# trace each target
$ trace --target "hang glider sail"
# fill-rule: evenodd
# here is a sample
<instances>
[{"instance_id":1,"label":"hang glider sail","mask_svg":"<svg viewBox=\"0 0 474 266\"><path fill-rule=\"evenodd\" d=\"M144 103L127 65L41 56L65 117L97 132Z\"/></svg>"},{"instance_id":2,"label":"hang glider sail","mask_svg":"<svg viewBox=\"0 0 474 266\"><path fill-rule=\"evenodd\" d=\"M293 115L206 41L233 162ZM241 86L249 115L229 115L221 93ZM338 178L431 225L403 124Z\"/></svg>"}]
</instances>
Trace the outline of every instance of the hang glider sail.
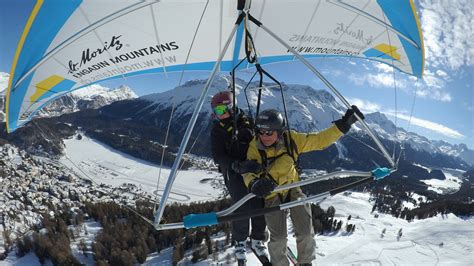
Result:
<instances>
[{"instance_id":1,"label":"hang glider sail","mask_svg":"<svg viewBox=\"0 0 474 266\"><path fill-rule=\"evenodd\" d=\"M7 128L10 133L27 122L47 103L73 90L104 80L142 74L171 71L212 70L239 14L238 1L196 0L174 0L148 1L38 0L32 11L17 48L10 77L7 105ZM408 0L352 1L275 0L269 1L253 0L250 7L251 14L270 28L283 40L305 57L324 56L343 56L366 58L386 63L412 75L421 76L423 67L423 47L420 29L413 2ZM261 64L293 60L294 55L255 25L250 26ZM240 59L245 57L243 38L243 25L241 24L220 65L221 71L230 71ZM245 63L240 67L249 67Z\"/></svg>"},{"instance_id":2,"label":"hang glider sail","mask_svg":"<svg viewBox=\"0 0 474 266\"><path fill-rule=\"evenodd\" d=\"M349 0L252 0L148 0L142 1L38 0L31 14L19 43L12 68L7 94L7 128L10 133L28 122L44 106L53 100L73 90L104 80L144 74L177 71L212 70L186 130L169 177L153 224L158 229L179 228L213 224L220 221L228 221L236 205L228 210L217 213L186 217L184 223L161 226L160 221L184 151L208 90L217 72L250 67L297 59L301 61L333 91L349 109L350 105L343 97L306 59L314 57L329 56L362 58L382 62L410 75L421 77L423 72L424 52L420 26L412 0L371 0L367 1ZM349 172L335 173L339 176L351 175L364 177L365 182L384 177L396 170L396 165L381 143L366 124L359 120L390 163L391 168L380 168L370 172ZM348 186L323 194L320 198L335 194L354 186ZM251 55L258 59L257 63L250 60L242 61ZM295 182L292 186L302 185ZM281 208L294 206L286 205Z\"/></svg>"}]
</instances>

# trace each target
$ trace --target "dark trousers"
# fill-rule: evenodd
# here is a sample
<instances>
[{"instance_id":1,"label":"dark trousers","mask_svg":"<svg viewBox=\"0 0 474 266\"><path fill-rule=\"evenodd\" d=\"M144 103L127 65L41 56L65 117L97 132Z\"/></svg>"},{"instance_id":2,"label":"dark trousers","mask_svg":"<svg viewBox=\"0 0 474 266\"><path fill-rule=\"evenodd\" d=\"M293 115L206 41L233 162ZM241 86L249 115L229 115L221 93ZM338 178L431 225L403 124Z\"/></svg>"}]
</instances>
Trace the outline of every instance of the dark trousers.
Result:
<instances>
[{"instance_id":1,"label":"dark trousers","mask_svg":"<svg viewBox=\"0 0 474 266\"><path fill-rule=\"evenodd\" d=\"M249 219L245 219L232 222L232 237L233 241L242 241L246 240L249 235L249 222L251 222L251 226L252 230L250 236L250 238L257 240L265 240L265 232L266 224L264 216L257 216ZM242 176L236 173L231 173L224 176L225 184L231 196L233 203L237 202L239 200L248 194L248 190L244 183ZM264 203L263 199L255 197L250 200L237 209L234 213L245 212L255 209L259 209L264 207Z\"/></svg>"}]
</instances>

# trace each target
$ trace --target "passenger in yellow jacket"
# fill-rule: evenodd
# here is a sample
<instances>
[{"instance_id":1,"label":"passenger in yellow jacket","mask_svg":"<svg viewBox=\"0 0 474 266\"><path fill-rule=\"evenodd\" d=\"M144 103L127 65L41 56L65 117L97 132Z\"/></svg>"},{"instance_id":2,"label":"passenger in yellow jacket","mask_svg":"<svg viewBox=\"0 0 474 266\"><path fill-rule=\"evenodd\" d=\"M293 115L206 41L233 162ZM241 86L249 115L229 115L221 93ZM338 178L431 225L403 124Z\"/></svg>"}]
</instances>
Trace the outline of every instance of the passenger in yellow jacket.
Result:
<instances>
[{"instance_id":1,"label":"passenger in yellow jacket","mask_svg":"<svg viewBox=\"0 0 474 266\"><path fill-rule=\"evenodd\" d=\"M244 181L250 191L259 197L265 198L265 207L271 207L306 197L299 187L277 192L272 192L275 187L299 181L300 179L296 163L299 154L312 151L324 149L334 143L344 134L348 132L351 126L356 121L355 112L361 119L365 118L355 105L351 107L341 119L334 121L334 125L320 132L310 133L299 133L294 131L288 132L285 121L281 113L273 109L262 111L258 116L256 120L257 136L250 142L246 160L255 160L263 166L260 172L244 174ZM310 265L315 258L315 250L316 246L312 221L311 209L308 203L303 206L290 207L290 217L292 221L297 243L298 261L299 265ZM287 248L287 211L278 211L264 215L270 234L268 248L272 265L290 265L286 256Z\"/></svg>"}]
</instances>

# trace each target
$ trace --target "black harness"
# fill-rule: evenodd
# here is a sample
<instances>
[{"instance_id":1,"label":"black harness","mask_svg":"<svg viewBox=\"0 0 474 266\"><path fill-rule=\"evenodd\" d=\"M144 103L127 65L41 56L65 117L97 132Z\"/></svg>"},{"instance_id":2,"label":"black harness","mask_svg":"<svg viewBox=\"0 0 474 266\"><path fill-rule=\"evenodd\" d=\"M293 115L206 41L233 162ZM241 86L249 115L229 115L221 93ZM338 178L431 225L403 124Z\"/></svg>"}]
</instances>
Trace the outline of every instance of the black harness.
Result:
<instances>
[{"instance_id":1,"label":"black harness","mask_svg":"<svg viewBox=\"0 0 474 266\"><path fill-rule=\"evenodd\" d=\"M268 157L265 151L260 149L257 149L261 157L262 163L264 167L263 173L260 176L261 178L266 176L272 179L276 183L278 184L277 180L269 173L269 167L279 158L285 155L287 155L291 157L296 170L299 176L302 171L300 164L299 156L297 146L293 139L288 136L285 131L283 137L286 151L276 156ZM287 202L288 196L284 199L278 194L282 203ZM283 183L278 185L284 185Z\"/></svg>"}]
</instances>

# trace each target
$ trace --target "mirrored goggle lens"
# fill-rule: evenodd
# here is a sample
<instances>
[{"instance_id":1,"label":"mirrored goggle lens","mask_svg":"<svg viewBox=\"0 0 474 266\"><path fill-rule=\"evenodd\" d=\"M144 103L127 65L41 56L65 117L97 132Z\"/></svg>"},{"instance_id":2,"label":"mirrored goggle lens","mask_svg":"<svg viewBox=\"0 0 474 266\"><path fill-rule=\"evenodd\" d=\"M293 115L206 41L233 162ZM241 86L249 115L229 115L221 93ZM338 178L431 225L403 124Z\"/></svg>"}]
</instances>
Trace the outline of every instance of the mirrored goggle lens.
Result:
<instances>
[{"instance_id":1,"label":"mirrored goggle lens","mask_svg":"<svg viewBox=\"0 0 474 266\"><path fill-rule=\"evenodd\" d=\"M258 129L258 133L261 135L265 135L269 136L273 135L273 132L275 131L271 130L260 129L259 131Z\"/></svg>"},{"instance_id":2,"label":"mirrored goggle lens","mask_svg":"<svg viewBox=\"0 0 474 266\"><path fill-rule=\"evenodd\" d=\"M228 113L228 107L225 105L219 105L215 107L214 108L214 113L217 115L222 115L226 113L227 111Z\"/></svg>"}]
</instances>

